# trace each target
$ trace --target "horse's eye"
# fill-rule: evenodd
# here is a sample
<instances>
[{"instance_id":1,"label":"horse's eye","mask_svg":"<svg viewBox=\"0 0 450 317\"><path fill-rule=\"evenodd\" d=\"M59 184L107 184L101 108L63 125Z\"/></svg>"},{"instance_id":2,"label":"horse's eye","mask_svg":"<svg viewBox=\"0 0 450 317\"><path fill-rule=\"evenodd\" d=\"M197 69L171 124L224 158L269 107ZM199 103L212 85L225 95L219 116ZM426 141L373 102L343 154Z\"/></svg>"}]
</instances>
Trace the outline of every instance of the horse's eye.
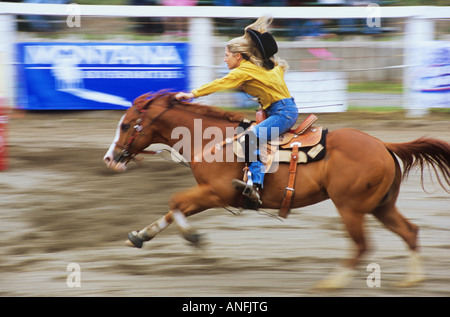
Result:
<instances>
[{"instance_id":1,"label":"horse's eye","mask_svg":"<svg viewBox=\"0 0 450 317\"><path fill-rule=\"evenodd\" d=\"M127 131L130 127L130 124L123 124L122 123L121 128L123 131Z\"/></svg>"}]
</instances>

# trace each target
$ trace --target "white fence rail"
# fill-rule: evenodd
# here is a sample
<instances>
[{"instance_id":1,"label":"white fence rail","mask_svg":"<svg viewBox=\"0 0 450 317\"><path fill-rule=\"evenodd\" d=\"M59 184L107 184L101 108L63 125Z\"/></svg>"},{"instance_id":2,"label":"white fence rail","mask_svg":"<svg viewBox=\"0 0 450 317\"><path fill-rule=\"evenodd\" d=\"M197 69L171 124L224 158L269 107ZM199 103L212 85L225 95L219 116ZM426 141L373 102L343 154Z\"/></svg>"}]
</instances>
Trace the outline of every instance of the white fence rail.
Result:
<instances>
[{"instance_id":1,"label":"white fence rail","mask_svg":"<svg viewBox=\"0 0 450 317\"><path fill-rule=\"evenodd\" d=\"M77 21L82 21L83 17L101 16L102 17L181 17L188 18L189 22L188 40L192 48L190 62L192 67L191 76L191 86L196 87L214 78L215 71L214 50L218 45L219 40L214 36L213 25L213 18L256 18L263 15L269 15L276 19L332 19L355 18L365 20L368 25L379 26L379 19L392 18L400 18L405 20L402 43L403 51L401 64L392 66L403 70L403 84L404 88L403 103L412 115L421 115L427 111L426 105L421 104L413 92L413 72L418 59L418 48L435 39L435 22L440 19L450 19L450 7L423 6L419 7L381 7L374 5L355 7L223 7L197 6L187 7L111 5L75 5L6 3L2 2L0 6L0 54L2 58L4 78L14 78L14 67L15 60L14 46L17 41L17 23L15 19L15 15L52 15L66 17L68 27L77 27ZM14 80L7 80L4 84L3 90L9 105L13 105L15 94Z\"/></svg>"},{"instance_id":2,"label":"white fence rail","mask_svg":"<svg viewBox=\"0 0 450 317\"><path fill-rule=\"evenodd\" d=\"M224 7L210 6L194 6L182 7L160 6L143 6L121 5L77 5L80 9L75 13L84 16L134 17L204 17L209 18L213 17L222 18L256 18L262 15L269 15L276 18L316 19L365 18L369 18L378 16L384 18L411 18L438 19L450 17L450 7L424 6L417 6L411 7L405 6L379 7L373 6L331 7L244 7L228 6ZM38 4L6 3L2 2L0 5L0 13L7 14L64 15L75 14L73 4L64 5L60 4Z\"/></svg>"}]
</instances>

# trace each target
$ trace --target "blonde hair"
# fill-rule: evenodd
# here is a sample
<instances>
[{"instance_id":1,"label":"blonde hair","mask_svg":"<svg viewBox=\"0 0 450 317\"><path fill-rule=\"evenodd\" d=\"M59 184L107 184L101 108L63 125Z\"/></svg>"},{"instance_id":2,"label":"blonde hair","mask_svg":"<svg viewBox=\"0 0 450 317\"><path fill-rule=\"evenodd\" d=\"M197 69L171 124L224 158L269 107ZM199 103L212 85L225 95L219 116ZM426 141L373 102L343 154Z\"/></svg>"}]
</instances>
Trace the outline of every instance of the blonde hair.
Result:
<instances>
[{"instance_id":1,"label":"blonde hair","mask_svg":"<svg viewBox=\"0 0 450 317\"><path fill-rule=\"evenodd\" d=\"M253 23L249 25L245 28L245 32L243 36L231 39L227 44L227 48L230 52L234 54L238 53L242 54L244 58L248 60L254 64L263 67L265 67L264 59L259 51L255 45L250 35L247 31L247 29L251 29L257 31L262 34L262 33L267 32L269 27L273 20L271 17L264 16L259 18ZM286 70L287 70L288 66L287 62L273 56L269 58L271 59L275 66L279 66Z\"/></svg>"}]
</instances>

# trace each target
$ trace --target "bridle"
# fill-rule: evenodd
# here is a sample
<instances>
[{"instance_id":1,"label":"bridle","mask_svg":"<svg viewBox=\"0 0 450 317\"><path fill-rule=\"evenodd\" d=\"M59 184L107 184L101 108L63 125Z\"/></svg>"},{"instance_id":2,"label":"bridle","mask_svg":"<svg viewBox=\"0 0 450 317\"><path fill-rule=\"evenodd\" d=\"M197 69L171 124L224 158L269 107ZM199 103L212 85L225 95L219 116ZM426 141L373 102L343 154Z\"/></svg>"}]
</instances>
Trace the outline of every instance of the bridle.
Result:
<instances>
[{"instance_id":1,"label":"bridle","mask_svg":"<svg viewBox=\"0 0 450 317\"><path fill-rule=\"evenodd\" d=\"M122 148L122 151L115 160L119 162L124 161L128 161L132 159L139 154L150 154L155 155L160 153L160 151L143 150L139 151L131 151L130 149L134 141L140 134L143 129L142 122L150 105L150 104L138 109L140 116L137 120L134 126L134 132L126 145L121 144L118 142L116 142L116 146ZM148 126L150 126L156 122L160 117L173 108L175 99L173 98L167 107L151 120Z\"/></svg>"}]
</instances>

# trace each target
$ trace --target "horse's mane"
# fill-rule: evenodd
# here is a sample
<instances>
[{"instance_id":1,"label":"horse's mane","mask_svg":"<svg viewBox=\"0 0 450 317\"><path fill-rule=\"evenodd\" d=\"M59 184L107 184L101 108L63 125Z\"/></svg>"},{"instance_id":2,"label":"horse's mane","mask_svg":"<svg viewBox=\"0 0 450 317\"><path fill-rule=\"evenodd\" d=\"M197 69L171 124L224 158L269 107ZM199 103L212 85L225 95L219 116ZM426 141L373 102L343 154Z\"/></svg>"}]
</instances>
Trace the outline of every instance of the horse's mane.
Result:
<instances>
[{"instance_id":1,"label":"horse's mane","mask_svg":"<svg viewBox=\"0 0 450 317\"><path fill-rule=\"evenodd\" d=\"M188 112L194 113L199 115L205 117L216 119L226 120L230 122L234 122L238 123L243 121L244 117L241 113L226 111L219 108L192 102L182 101L176 100L174 97L176 93L173 93L162 91L154 93L148 93L140 96L133 101L133 106L136 106L136 109L140 111L144 109L148 109L151 105L151 104L160 99L166 98L167 107L177 106Z\"/></svg>"}]
</instances>

